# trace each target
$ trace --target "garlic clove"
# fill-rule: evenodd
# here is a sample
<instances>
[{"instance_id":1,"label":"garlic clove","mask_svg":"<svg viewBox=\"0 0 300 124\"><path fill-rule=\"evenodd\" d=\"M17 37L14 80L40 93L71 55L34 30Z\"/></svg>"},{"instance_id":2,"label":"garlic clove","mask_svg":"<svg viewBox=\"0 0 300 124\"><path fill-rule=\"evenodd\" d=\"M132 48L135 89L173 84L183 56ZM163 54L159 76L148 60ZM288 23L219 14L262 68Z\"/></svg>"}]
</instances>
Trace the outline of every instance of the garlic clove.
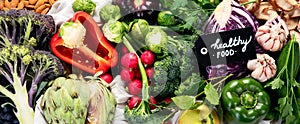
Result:
<instances>
[{"instance_id":1,"label":"garlic clove","mask_svg":"<svg viewBox=\"0 0 300 124\"><path fill-rule=\"evenodd\" d=\"M280 48L281 44L279 40L278 39L273 41L274 42L273 47L269 50L272 52L274 52L280 50Z\"/></svg>"},{"instance_id":2,"label":"garlic clove","mask_svg":"<svg viewBox=\"0 0 300 124\"><path fill-rule=\"evenodd\" d=\"M269 39L269 40L262 45L262 46L265 50L269 50L273 47L274 41L274 39Z\"/></svg>"},{"instance_id":3,"label":"garlic clove","mask_svg":"<svg viewBox=\"0 0 300 124\"><path fill-rule=\"evenodd\" d=\"M249 60L247 64L247 68L252 71L253 70L259 66L258 64L259 64L256 59L252 60Z\"/></svg>"},{"instance_id":4,"label":"garlic clove","mask_svg":"<svg viewBox=\"0 0 300 124\"><path fill-rule=\"evenodd\" d=\"M265 34L260 35L262 36L257 37L257 39L258 43L263 44L264 43L271 38L271 35L269 33L265 33Z\"/></svg>"},{"instance_id":5,"label":"garlic clove","mask_svg":"<svg viewBox=\"0 0 300 124\"><path fill-rule=\"evenodd\" d=\"M256 79L260 79L260 78L263 74L263 66L259 66L261 67L256 68L251 74L252 77Z\"/></svg>"},{"instance_id":6,"label":"garlic clove","mask_svg":"<svg viewBox=\"0 0 300 124\"><path fill-rule=\"evenodd\" d=\"M271 68L269 67L265 67L265 71L264 69L265 73L265 74L267 78L268 79L272 78L275 74L273 74Z\"/></svg>"}]
</instances>

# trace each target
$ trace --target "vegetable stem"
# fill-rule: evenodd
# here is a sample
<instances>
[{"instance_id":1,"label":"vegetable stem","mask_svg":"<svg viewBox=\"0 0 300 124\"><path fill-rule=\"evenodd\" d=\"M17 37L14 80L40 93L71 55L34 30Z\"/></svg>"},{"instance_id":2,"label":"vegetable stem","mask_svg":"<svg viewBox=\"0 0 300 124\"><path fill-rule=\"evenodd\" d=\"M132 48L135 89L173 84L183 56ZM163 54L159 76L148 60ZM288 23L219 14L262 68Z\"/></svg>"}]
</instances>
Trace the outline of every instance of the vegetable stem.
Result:
<instances>
[{"instance_id":1,"label":"vegetable stem","mask_svg":"<svg viewBox=\"0 0 300 124\"><path fill-rule=\"evenodd\" d=\"M15 105L16 109L17 107L17 112L15 112L15 114L21 124L32 124L34 121L34 112L32 108L27 103L25 104L21 104L25 101L26 103L28 100L28 96L26 86L26 84L25 83L23 87L22 85L16 72L15 74L14 72L13 77L14 82L13 86L15 90L15 94L14 94L9 91L4 87L1 84L0 87L0 92L11 99Z\"/></svg>"},{"instance_id":2,"label":"vegetable stem","mask_svg":"<svg viewBox=\"0 0 300 124\"><path fill-rule=\"evenodd\" d=\"M138 66L141 74L142 80L142 100L144 101L148 101L149 97L148 84L148 80L145 69L142 63L140 58L137 54L133 47L132 46L129 42L127 38L125 37L122 38L124 39L123 42L124 44L129 51L130 52L136 54L138 58Z\"/></svg>"}]
</instances>

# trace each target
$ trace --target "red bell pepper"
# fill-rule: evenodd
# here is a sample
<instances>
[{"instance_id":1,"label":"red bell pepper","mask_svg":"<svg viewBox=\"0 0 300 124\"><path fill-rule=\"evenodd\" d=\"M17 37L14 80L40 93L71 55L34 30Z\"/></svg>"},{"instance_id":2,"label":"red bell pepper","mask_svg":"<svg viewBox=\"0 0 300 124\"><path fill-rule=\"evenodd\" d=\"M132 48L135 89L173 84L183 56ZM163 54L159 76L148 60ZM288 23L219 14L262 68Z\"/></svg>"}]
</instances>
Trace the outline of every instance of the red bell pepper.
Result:
<instances>
[{"instance_id":1,"label":"red bell pepper","mask_svg":"<svg viewBox=\"0 0 300 124\"><path fill-rule=\"evenodd\" d=\"M110 42L105 38L102 32L97 24L91 16L84 12L80 11L75 13L73 17L66 22L67 26L71 26L77 22L77 27L69 29L68 32L63 30L64 24L62 26L54 36L52 37L50 45L51 49L56 56L62 60L84 71L94 74L100 71L105 73L112 67L116 65L118 60L118 56L117 52ZM63 38L68 36L67 40ZM78 29L78 23L80 28Z\"/></svg>"}]
</instances>

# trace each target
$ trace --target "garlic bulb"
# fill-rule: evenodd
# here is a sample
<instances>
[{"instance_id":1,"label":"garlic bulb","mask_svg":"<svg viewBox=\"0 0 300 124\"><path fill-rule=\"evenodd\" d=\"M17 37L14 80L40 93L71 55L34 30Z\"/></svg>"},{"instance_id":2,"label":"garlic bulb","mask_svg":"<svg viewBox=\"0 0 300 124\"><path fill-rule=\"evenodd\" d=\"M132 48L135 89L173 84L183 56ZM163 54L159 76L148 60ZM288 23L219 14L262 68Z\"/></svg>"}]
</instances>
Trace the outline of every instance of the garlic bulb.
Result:
<instances>
[{"instance_id":1,"label":"garlic bulb","mask_svg":"<svg viewBox=\"0 0 300 124\"><path fill-rule=\"evenodd\" d=\"M255 35L257 41L259 45L263 47L263 49L273 52L278 51L280 51L286 43L289 32L287 26L283 20L278 16L277 18L270 20L269 20L263 25L259 27Z\"/></svg>"},{"instance_id":2,"label":"garlic bulb","mask_svg":"<svg viewBox=\"0 0 300 124\"><path fill-rule=\"evenodd\" d=\"M271 78L275 76L277 69L277 67L275 63L275 60L267 54L257 54L257 59L249 60L247 64L247 68L251 71L252 71L251 76L255 79L256 79L261 82L264 82Z\"/></svg>"}]
</instances>

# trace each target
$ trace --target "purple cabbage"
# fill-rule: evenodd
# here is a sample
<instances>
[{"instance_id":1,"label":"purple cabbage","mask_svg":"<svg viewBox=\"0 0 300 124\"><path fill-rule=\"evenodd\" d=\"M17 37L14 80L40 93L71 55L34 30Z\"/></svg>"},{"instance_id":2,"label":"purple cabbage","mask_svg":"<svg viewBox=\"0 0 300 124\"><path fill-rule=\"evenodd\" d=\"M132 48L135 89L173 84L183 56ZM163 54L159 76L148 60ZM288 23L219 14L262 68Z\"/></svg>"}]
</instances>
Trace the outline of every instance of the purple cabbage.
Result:
<instances>
[{"instance_id":1,"label":"purple cabbage","mask_svg":"<svg viewBox=\"0 0 300 124\"><path fill-rule=\"evenodd\" d=\"M220 26L217 22L215 18L215 13L212 14L208 20L204 28L204 33L208 34L210 33L214 33L232 30L244 28L248 27L252 27L253 32L253 36L254 36L258 28L259 24L258 22L251 13L247 11L244 7L240 6L237 2L233 1L232 0L231 6L232 8L230 17L225 26L225 27L221 28ZM233 79L236 78L244 77L245 76L249 73L247 67L247 61L242 61L240 62L223 64L217 65L207 66L206 69L207 74L206 78L211 78L221 76L225 76L229 74L233 74ZM263 52L263 49L256 43L255 42L256 47L256 51L252 51L257 53L259 52Z\"/></svg>"},{"instance_id":2,"label":"purple cabbage","mask_svg":"<svg viewBox=\"0 0 300 124\"><path fill-rule=\"evenodd\" d=\"M208 20L206 25L205 28L204 33L214 33L231 30L243 28L250 27L252 27L254 33L256 32L259 25L258 21L254 18L254 16L243 7L238 4L237 2L233 1L231 5L232 7L231 15L225 27L224 28L220 28L220 26L215 19L215 13L212 14Z\"/></svg>"}]
</instances>

